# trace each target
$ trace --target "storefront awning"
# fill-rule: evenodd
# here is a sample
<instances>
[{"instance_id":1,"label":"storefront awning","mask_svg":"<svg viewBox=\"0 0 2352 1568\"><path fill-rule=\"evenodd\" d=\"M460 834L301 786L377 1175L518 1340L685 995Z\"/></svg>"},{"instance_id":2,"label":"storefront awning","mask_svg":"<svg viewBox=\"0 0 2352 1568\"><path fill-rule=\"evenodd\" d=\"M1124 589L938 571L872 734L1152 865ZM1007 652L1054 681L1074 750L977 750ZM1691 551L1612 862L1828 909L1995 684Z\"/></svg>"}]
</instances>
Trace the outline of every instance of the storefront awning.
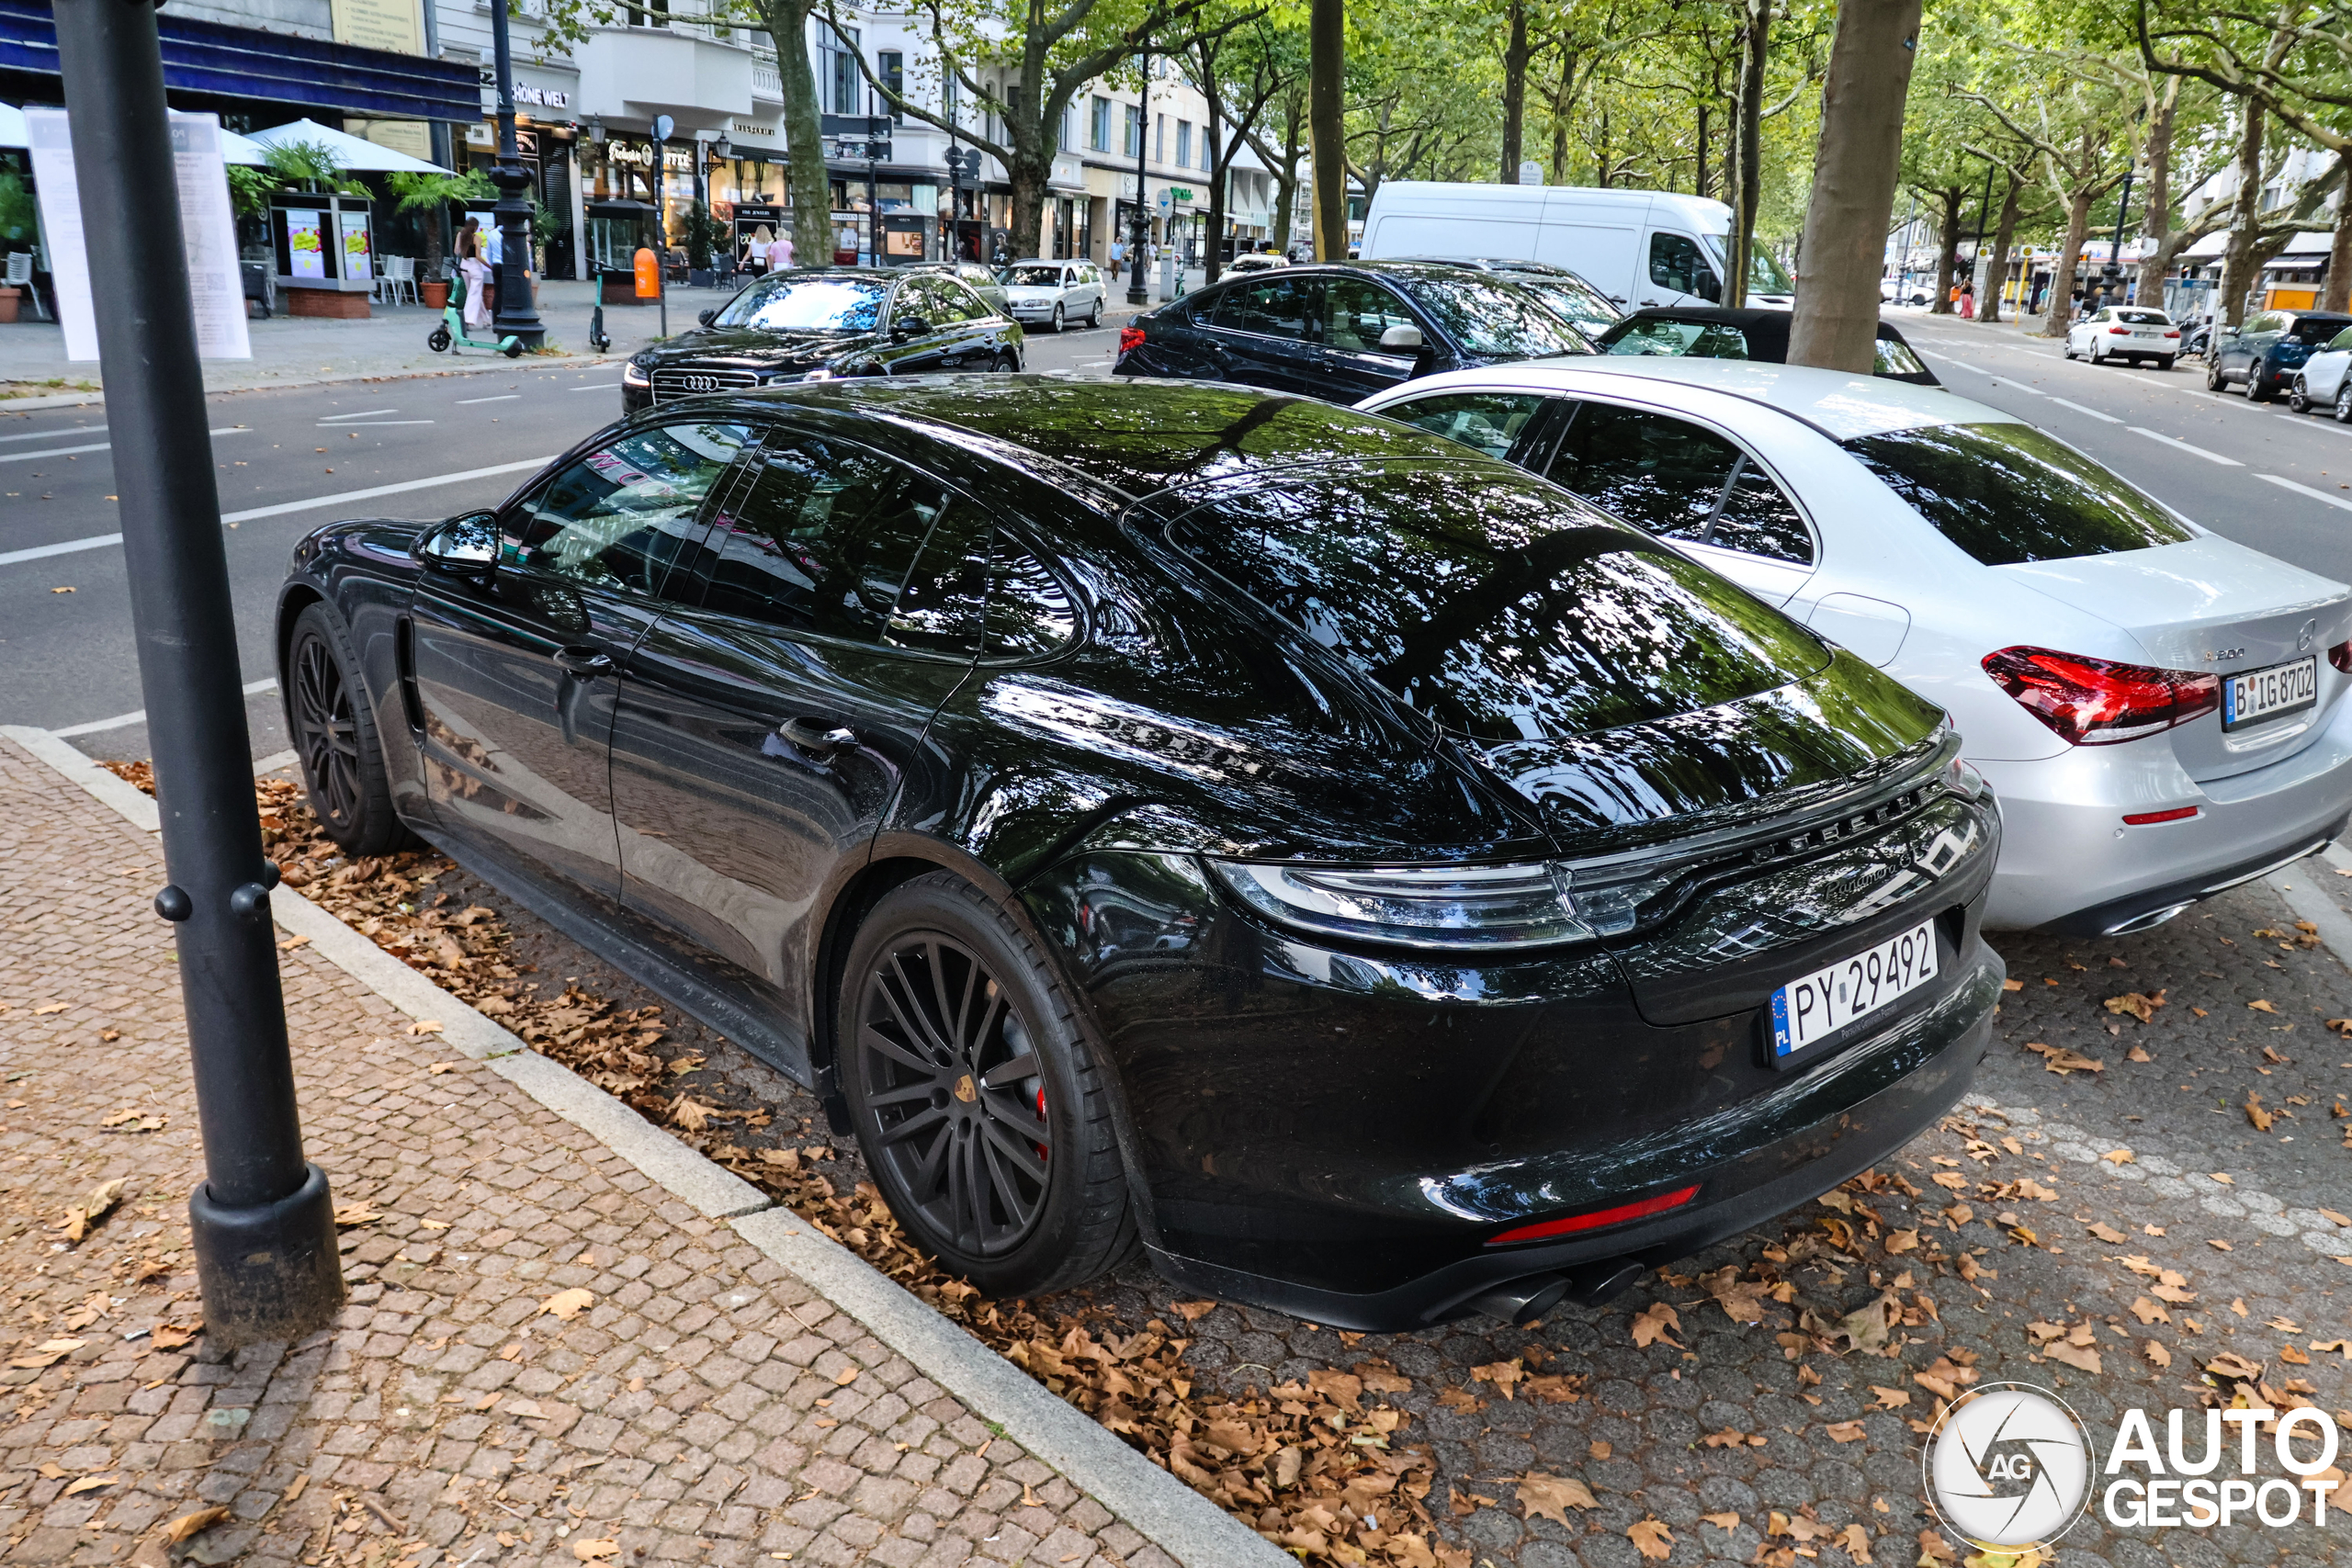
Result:
<instances>
[{"instance_id":1,"label":"storefront awning","mask_svg":"<svg viewBox=\"0 0 2352 1568\"><path fill-rule=\"evenodd\" d=\"M478 66L179 17L165 10L158 13L165 86L171 92L261 100L345 113L388 118L473 121L482 114ZM52 16L47 0L0 0L0 68L60 75Z\"/></svg>"}]
</instances>

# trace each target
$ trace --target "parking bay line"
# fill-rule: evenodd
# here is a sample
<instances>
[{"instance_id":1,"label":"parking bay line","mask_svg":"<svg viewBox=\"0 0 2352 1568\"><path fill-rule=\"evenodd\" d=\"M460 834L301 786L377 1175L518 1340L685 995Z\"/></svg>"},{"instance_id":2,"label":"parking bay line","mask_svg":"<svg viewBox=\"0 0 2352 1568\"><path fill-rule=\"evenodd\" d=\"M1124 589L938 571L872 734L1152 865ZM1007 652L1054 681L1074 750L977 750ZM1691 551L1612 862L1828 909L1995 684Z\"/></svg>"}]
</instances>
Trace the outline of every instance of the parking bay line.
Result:
<instances>
[{"instance_id":1,"label":"parking bay line","mask_svg":"<svg viewBox=\"0 0 2352 1568\"><path fill-rule=\"evenodd\" d=\"M551 460L551 455L515 462L224 513L222 523L234 523L335 506L342 503L534 469ZM0 566L120 545L123 536L116 533L0 553Z\"/></svg>"},{"instance_id":2,"label":"parking bay line","mask_svg":"<svg viewBox=\"0 0 2352 1568\"><path fill-rule=\"evenodd\" d=\"M621 387L621 383L603 383L580 386L563 389L569 392L612 389Z\"/></svg>"},{"instance_id":3,"label":"parking bay line","mask_svg":"<svg viewBox=\"0 0 2352 1568\"><path fill-rule=\"evenodd\" d=\"M396 413L400 412L397 408L386 408L373 411L356 411L334 416L322 416L319 423L328 423L340 420L349 420L369 418L378 415Z\"/></svg>"},{"instance_id":4,"label":"parking bay line","mask_svg":"<svg viewBox=\"0 0 2352 1568\"><path fill-rule=\"evenodd\" d=\"M507 394L458 400L455 406L466 406L500 400L518 400L522 395L517 393Z\"/></svg>"},{"instance_id":5,"label":"parking bay line","mask_svg":"<svg viewBox=\"0 0 2352 1568\"><path fill-rule=\"evenodd\" d=\"M2338 497L2278 476L2265 473L2256 473L2252 477L2342 510L2352 511L2352 501Z\"/></svg>"},{"instance_id":6,"label":"parking bay line","mask_svg":"<svg viewBox=\"0 0 2352 1568\"><path fill-rule=\"evenodd\" d=\"M54 729L51 733L61 738L68 738L123 728L145 722L147 716L146 710L141 709L131 713ZM278 682L274 677L244 684L242 689L245 695L250 696L277 689Z\"/></svg>"},{"instance_id":7,"label":"parking bay line","mask_svg":"<svg viewBox=\"0 0 2352 1568\"><path fill-rule=\"evenodd\" d=\"M38 460L50 457L72 456L91 452L108 450L111 446L110 440L35 452L0 455L0 463ZM252 427L241 426L212 428L208 434L220 435L253 433Z\"/></svg>"},{"instance_id":8,"label":"parking bay line","mask_svg":"<svg viewBox=\"0 0 2352 1568\"><path fill-rule=\"evenodd\" d=\"M2052 401L2088 416L2107 423L2122 423L2122 420L2116 417L2054 395L2049 395Z\"/></svg>"},{"instance_id":9,"label":"parking bay line","mask_svg":"<svg viewBox=\"0 0 2352 1568\"><path fill-rule=\"evenodd\" d=\"M34 440L51 439L82 435L96 435L107 434L107 426L93 427L84 426L0 436L0 442L13 443Z\"/></svg>"},{"instance_id":10,"label":"parking bay line","mask_svg":"<svg viewBox=\"0 0 2352 1568\"><path fill-rule=\"evenodd\" d=\"M2132 431L2153 440L2187 452L2222 466L2241 467L2245 466L2240 461L2143 427L2130 426Z\"/></svg>"}]
</instances>

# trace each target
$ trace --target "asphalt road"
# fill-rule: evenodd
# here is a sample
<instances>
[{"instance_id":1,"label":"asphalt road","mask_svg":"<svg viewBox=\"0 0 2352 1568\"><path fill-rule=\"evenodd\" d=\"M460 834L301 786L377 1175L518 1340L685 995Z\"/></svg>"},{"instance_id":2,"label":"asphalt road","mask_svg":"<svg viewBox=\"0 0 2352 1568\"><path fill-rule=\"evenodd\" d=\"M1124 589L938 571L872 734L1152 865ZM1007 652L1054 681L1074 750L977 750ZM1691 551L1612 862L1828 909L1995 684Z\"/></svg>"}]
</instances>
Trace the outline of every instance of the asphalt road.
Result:
<instances>
[{"instance_id":1,"label":"asphalt road","mask_svg":"<svg viewBox=\"0 0 2352 1568\"><path fill-rule=\"evenodd\" d=\"M288 746L269 641L271 609L293 545L317 525L354 514L437 518L501 502L544 463L619 415L618 370L486 363L480 374L220 394L207 398L254 756L266 759ZM0 415L0 721L61 730L92 756L136 760L149 755L123 557L116 536L121 527L103 406ZM1091 376L1108 374L1116 328L1029 335L1030 369Z\"/></svg>"}]
</instances>

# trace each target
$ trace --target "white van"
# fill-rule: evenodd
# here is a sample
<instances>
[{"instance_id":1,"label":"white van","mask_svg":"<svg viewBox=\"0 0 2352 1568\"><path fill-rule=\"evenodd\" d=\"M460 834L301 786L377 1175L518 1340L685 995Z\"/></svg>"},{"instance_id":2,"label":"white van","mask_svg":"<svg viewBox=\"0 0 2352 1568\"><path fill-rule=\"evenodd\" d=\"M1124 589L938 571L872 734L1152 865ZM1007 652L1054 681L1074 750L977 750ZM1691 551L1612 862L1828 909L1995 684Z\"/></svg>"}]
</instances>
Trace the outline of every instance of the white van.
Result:
<instances>
[{"instance_id":1,"label":"white van","mask_svg":"<svg viewBox=\"0 0 2352 1568\"><path fill-rule=\"evenodd\" d=\"M1724 203L1686 195L1623 189L1388 180L1377 187L1366 217L1359 254L1365 259L1422 257L1519 258L1573 269L1626 310L1650 306L1720 303L1731 210ZM1774 259L1759 248L1751 263L1747 305L1785 309L1792 303L1793 286Z\"/></svg>"}]
</instances>

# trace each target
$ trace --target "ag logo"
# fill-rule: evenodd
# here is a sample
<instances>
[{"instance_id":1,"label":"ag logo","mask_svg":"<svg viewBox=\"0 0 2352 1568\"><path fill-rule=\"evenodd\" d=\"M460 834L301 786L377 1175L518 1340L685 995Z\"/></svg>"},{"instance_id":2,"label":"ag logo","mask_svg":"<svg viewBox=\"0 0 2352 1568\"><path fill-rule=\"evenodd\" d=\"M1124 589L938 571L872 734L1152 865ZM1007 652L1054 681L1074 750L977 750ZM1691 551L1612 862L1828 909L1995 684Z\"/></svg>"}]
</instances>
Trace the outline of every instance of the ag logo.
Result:
<instances>
[{"instance_id":1,"label":"ag logo","mask_svg":"<svg viewBox=\"0 0 2352 1568\"><path fill-rule=\"evenodd\" d=\"M2022 1383L1995 1383L1980 1388L1947 1409L1928 1438L1924 1462L1928 1496L1947 1529L1982 1551L2016 1551L2047 1548L2080 1517L2088 1500L2091 1461L2088 1434L2072 1410L2048 1392Z\"/></svg>"}]
</instances>

